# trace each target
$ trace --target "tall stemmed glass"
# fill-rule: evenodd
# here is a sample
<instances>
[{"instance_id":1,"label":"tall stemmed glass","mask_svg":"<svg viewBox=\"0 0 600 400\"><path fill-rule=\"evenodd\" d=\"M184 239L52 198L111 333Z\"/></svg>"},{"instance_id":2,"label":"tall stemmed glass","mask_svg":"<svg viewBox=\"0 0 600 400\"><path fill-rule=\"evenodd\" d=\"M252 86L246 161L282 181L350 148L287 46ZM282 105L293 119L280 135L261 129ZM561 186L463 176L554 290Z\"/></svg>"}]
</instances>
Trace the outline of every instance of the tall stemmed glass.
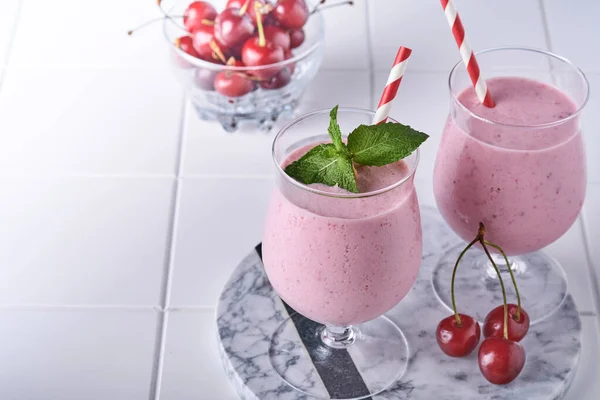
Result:
<instances>
[{"instance_id":1,"label":"tall stemmed glass","mask_svg":"<svg viewBox=\"0 0 600 400\"><path fill-rule=\"evenodd\" d=\"M450 114L445 127L434 170L434 194L441 213L452 229L466 242L475 235L479 221L485 224L489 240L501 246L509 256L510 266L516 274L524 306L533 323L544 318L561 305L567 293L567 284L564 271L554 259L539 251L562 236L574 223L582 207L586 186L585 152L580 127L580 117L589 97L588 83L583 73L566 59L541 50L525 48L496 48L476 54L498 110L486 110L483 105L474 105L470 79L463 63L458 63L448 76L451 99ZM462 311L482 321L490 310L502 302L496 274L482 252L469 252L457 274L456 295ZM445 253L433 274L434 288L441 301L451 308L450 287L452 268L464 244L460 244ZM504 278L510 283L507 266L499 256L497 262L503 265Z\"/></svg>"},{"instance_id":2,"label":"tall stemmed glass","mask_svg":"<svg viewBox=\"0 0 600 400\"><path fill-rule=\"evenodd\" d=\"M406 339L399 327L383 314L396 305L408 292L416 279L421 262L422 238L419 208L413 180L419 157L418 150L398 163L392 183L376 191L354 194L317 185L306 186L289 177L283 168L300 148L328 141L329 110L322 110L301 117L283 128L274 140L273 151L277 184L269 204L262 250L265 267L270 282L283 301L299 314L293 314L274 332L270 352L272 366L286 382L301 392L320 398L366 398L382 391L396 381L406 368L408 352ZM329 376L339 376L339 392L323 394L301 370L299 359L307 350L320 371L328 371ZM340 107L337 119L343 132L348 133L361 124L370 124L375 114L370 111ZM340 360L348 360L348 355L364 381L365 386L353 391L349 372ZM305 342L306 349L294 348L300 336Z\"/></svg>"}]
</instances>

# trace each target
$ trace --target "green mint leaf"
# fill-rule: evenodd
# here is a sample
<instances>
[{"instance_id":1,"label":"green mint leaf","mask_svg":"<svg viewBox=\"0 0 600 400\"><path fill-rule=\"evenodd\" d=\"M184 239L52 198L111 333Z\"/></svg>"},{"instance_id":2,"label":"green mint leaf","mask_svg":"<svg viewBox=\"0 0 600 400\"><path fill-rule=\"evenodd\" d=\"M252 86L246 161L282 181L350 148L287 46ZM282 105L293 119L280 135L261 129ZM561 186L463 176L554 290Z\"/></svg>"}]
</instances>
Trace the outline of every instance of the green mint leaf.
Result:
<instances>
[{"instance_id":1,"label":"green mint leaf","mask_svg":"<svg viewBox=\"0 0 600 400\"><path fill-rule=\"evenodd\" d=\"M285 172L293 178L304 184L321 183L330 186L337 186L354 193L358 193L358 189L351 158L347 154L339 152L334 144L322 144L313 148L298 160L290 164L285 168Z\"/></svg>"},{"instance_id":2,"label":"green mint leaf","mask_svg":"<svg viewBox=\"0 0 600 400\"><path fill-rule=\"evenodd\" d=\"M417 131L406 125L390 122L376 125L361 125L354 130L348 137L347 147L351 154L353 161L359 164L370 166L381 166L395 162L408 156L414 151L428 138L427 134Z\"/></svg>"},{"instance_id":3,"label":"green mint leaf","mask_svg":"<svg viewBox=\"0 0 600 400\"><path fill-rule=\"evenodd\" d=\"M338 106L337 105L330 111L330 124L328 130L328 132L334 145L336 150L339 152L347 153L346 147L342 140L342 133L337 121Z\"/></svg>"}]
</instances>

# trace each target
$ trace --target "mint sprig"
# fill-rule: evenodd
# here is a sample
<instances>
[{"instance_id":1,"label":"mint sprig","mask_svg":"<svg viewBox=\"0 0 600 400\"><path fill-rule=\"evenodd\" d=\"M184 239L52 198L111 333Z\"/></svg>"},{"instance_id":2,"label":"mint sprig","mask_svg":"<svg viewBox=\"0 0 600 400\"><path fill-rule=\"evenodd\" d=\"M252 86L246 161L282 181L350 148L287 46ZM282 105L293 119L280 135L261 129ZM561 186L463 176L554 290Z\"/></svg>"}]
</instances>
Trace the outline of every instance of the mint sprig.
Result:
<instances>
[{"instance_id":1,"label":"mint sprig","mask_svg":"<svg viewBox=\"0 0 600 400\"><path fill-rule=\"evenodd\" d=\"M337 122L338 105L330 111L330 124L328 130L332 143L320 144L313 148L296 161L288 165L284 170L288 175L304 184L321 183L330 186L337 186L354 193L358 193L356 174L353 163L369 166L381 166L396 162L406 157L416 150L428 137L428 135L413 129L409 126L398 123L386 123L375 125L361 125L348 135L347 145L343 142L341 130Z\"/></svg>"}]
</instances>

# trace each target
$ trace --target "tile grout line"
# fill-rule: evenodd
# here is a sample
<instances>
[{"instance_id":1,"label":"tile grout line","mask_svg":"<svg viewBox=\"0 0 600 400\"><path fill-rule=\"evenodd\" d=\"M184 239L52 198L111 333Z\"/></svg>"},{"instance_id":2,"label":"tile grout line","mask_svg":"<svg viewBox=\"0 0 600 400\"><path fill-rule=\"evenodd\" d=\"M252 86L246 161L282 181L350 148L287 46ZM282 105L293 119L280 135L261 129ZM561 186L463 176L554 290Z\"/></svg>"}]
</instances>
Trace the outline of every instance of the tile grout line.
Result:
<instances>
[{"instance_id":1,"label":"tile grout line","mask_svg":"<svg viewBox=\"0 0 600 400\"><path fill-rule=\"evenodd\" d=\"M187 112L187 105L188 99L186 94L182 94L182 103L180 116L178 152L176 160L176 170L173 191L173 201L170 214L171 220L168 235L168 243L166 255L166 264L163 273L161 292L161 307L163 311L159 314L157 326L157 330L151 379L150 394L149 400L158 400L161 388L168 321L168 313L164 312L171 295L176 239L179 210L182 186L179 178L181 174L184 158L184 152Z\"/></svg>"},{"instance_id":2,"label":"tile grout line","mask_svg":"<svg viewBox=\"0 0 600 400\"><path fill-rule=\"evenodd\" d=\"M0 304L0 312L8 310L29 311L38 311L42 310L55 311L65 311L88 310L113 311L133 311L146 312L150 311L159 313L163 312L163 308L159 306L143 305L99 304Z\"/></svg>"},{"instance_id":3,"label":"tile grout line","mask_svg":"<svg viewBox=\"0 0 600 400\"><path fill-rule=\"evenodd\" d=\"M538 4L540 9L541 19L544 35L544 37L548 51L552 52L553 48L550 33L548 18L546 9L545 4L545 0L539 0ZM554 64L551 59L548 59L547 62L549 68L551 79L554 85L558 87L558 79L555 74Z\"/></svg>"},{"instance_id":4,"label":"tile grout line","mask_svg":"<svg viewBox=\"0 0 600 400\"><path fill-rule=\"evenodd\" d=\"M8 66L13 47L18 25L21 17L22 6L24 0L19 0L15 13L14 18L14 23L9 34L10 39L6 51L6 56L4 64L0 71L0 90L1 90L8 68Z\"/></svg>"},{"instance_id":5,"label":"tile grout line","mask_svg":"<svg viewBox=\"0 0 600 400\"><path fill-rule=\"evenodd\" d=\"M372 42L371 27L368 0L365 1L364 10L366 28L367 52L368 61L369 83L369 98L370 108L374 109L375 107L374 101L375 72L373 54Z\"/></svg>"}]
</instances>

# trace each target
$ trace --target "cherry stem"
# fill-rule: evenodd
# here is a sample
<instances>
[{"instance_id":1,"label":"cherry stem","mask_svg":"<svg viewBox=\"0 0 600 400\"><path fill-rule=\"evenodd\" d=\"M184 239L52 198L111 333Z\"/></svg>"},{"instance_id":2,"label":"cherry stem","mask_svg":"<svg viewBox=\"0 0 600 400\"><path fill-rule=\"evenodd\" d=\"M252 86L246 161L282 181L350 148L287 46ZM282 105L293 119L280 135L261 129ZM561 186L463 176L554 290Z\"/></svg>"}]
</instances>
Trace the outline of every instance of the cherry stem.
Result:
<instances>
[{"instance_id":1,"label":"cherry stem","mask_svg":"<svg viewBox=\"0 0 600 400\"><path fill-rule=\"evenodd\" d=\"M309 15L311 15L317 12L319 7L326 3L327 0L320 0L320 1L313 9L310 13Z\"/></svg>"},{"instance_id":2,"label":"cherry stem","mask_svg":"<svg viewBox=\"0 0 600 400\"><path fill-rule=\"evenodd\" d=\"M211 40L209 43L209 46L213 52L213 56L217 55L216 56L216 58L224 64L226 64L227 61L222 51L215 41Z\"/></svg>"},{"instance_id":3,"label":"cherry stem","mask_svg":"<svg viewBox=\"0 0 600 400\"><path fill-rule=\"evenodd\" d=\"M455 278L458 266L460 261L466 252L476 243L480 240L479 233L478 236L466 246L460 254L455 264L452 275L451 282L451 295L452 305L457 325L460 327L462 324L459 314L458 315L455 299Z\"/></svg>"},{"instance_id":4,"label":"cherry stem","mask_svg":"<svg viewBox=\"0 0 600 400\"><path fill-rule=\"evenodd\" d=\"M240 15L241 15L245 14L250 4L253 0L247 0L244 4L240 10Z\"/></svg>"},{"instance_id":5,"label":"cherry stem","mask_svg":"<svg viewBox=\"0 0 600 400\"><path fill-rule=\"evenodd\" d=\"M126 34L131 35L140 29L144 28L147 26L159 21L163 20L168 19L179 28L185 30L185 29L179 26L173 19L174 18L181 18L184 16L170 16L165 14L164 16L155 18L145 22L131 30L129 30Z\"/></svg>"},{"instance_id":6,"label":"cherry stem","mask_svg":"<svg viewBox=\"0 0 600 400\"><path fill-rule=\"evenodd\" d=\"M163 9L162 4L162 0L157 0L157 4L161 12L164 16L166 18L170 19L173 24L179 28L183 30L187 30L185 28L176 23L173 19L174 18L183 18L183 16L175 16L173 17L171 16Z\"/></svg>"},{"instance_id":7,"label":"cherry stem","mask_svg":"<svg viewBox=\"0 0 600 400\"><path fill-rule=\"evenodd\" d=\"M482 235L479 241L483 248L487 256L495 270L498 276L500 282L503 298L504 320L504 338L508 341L508 311L506 293L505 288L501 274L490 253L486 245L486 241L484 239ZM484 226L481 222L479 226Z\"/></svg>"},{"instance_id":8,"label":"cherry stem","mask_svg":"<svg viewBox=\"0 0 600 400\"><path fill-rule=\"evenodd\" d=\"M320 11L330 8L332 8L344 5L348 5L352 6L354 3L354 1L350 0L341 1L336 3L324 5L322 5L326 2L322 0L321 1L308 15L312 15Z\"/></svg>"},{"instance_id":9,"label":"cherry stem","mask_svg":"<svg viewBox=\"0 0 600 400\"><path fill-rule=\"evenodd\" d=\"M262 4L259 2L255 2L255 11L257 19L256 23L257 23L259 42L259 46L261 47L265 47L266 45L266 41L264 31L264 29L261 16L261 12Z\"/></svg>"},{"instance_id":10,"label":"cherry stem","mask_svg":"<svg viewBox=\"0 0 600 400\"><path fill-rule=\"evenodd\" d=\"M500 246L497 245L488 241L485 241L485 244L492 247L501 252L507 266L516 294L518 306L516 315L517 321L520 321L521 307L521 300L520 296L515 277L511 268L507 257L505 253Z\"/></svg>"}]
</instances>

